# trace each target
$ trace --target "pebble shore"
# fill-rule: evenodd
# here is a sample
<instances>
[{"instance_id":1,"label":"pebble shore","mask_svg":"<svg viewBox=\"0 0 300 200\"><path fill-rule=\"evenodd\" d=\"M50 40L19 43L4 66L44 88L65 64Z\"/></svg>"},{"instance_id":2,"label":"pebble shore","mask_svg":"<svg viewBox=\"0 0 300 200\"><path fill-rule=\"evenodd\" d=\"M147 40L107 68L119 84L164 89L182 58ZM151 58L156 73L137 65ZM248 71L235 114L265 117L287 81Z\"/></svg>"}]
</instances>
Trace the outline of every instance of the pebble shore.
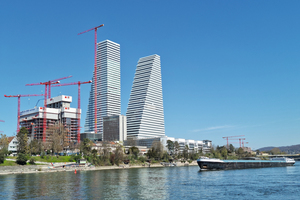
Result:
<instances>
[{"instance_id":1,"label":"pebble shore","mask_svg":"<svg viewBox=\"0 0 300 200\"><path fill-rule=\"evenodd\" d=\"M55 172L74 171L75 173L75 168L77 172L82 171L100 170L119 169L141 168L150 167L164 167L163 165L159 163L151 164L150 166L147 164L139 165L135 165L125 164L117 166L118 165L110 166L97 166L99 167L91 166L86 167L84 166L78 166L74 163L55 163L52 167L52 164L48 163L46 164L48 165L35 165L13 166L0 166L0 175L18 174L39 173L51 173ZM186 166L192 166L197 165L196 161L191 162L193 163L176 163L177 167ZM63 165L68 165L67 167L63 168Z\"/></svg>"}]
</instances>

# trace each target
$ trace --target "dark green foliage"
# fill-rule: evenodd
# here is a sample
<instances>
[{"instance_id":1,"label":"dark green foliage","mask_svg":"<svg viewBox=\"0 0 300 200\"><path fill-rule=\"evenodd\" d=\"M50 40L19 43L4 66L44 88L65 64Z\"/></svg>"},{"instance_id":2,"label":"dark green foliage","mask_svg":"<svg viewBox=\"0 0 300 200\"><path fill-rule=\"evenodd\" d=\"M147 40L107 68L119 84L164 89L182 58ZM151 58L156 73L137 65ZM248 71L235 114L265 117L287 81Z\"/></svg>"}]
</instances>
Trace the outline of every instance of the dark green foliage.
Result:
<instances>
[{"instance_id":1,"label":"dark green foliage","mask_svg":"<svg viewBox=\"0 0 300 200\"><path fill-rule=\"evenodd\" d=\"M115 154L111 154L110 157L110 162L113 166L115 163Z\"/></svg>"},{"instance_id":2,"label":"dark green foliage","mask_svg":"<svg viewBox=\"0 0 300 200\"><path fill-rule=\"evenodd\" d=\"M173 154L175 145L174 144L171 140L167 140L167 146L165 147L167 147L170 154Z\"/></svg>"},{"instance_id":3,"label":"dark green foliage","mask_svg":"<svg viewBox=\"0 0 300 200\"><path fill-rule=\"evenodd\" d=\"M144 163L146 160L147 159L143 156L141 156L137 159L141 162Z\"/></svg>"},{"instance_id":4,"label":"dark green foliage","mask_svg":"<svg viewBox=\"0 0 300 200\"><path fill-rule=\"evenodd\" d=\"M91 149L93 144L92 141L87 138L85 138L83 142L81 144L80 148L81 152L85 155L83 156L89 156L91 153Z\"/></svg>"},{"instance_id":5,"label":"dark green foliage","mask_svg":"<svg viewBox=\"0 0 300 200\"><path fill-rule=\"evenodd\" d=\"M19 153L17 159L16 158L16 163L20 165L26 165L27 159L28 161L27 155L23 153Z\"/></svg>"},{"instance_id":6,"label":"dark green foliage","mask_svg":"<svg viewBox=\"0 0 300 200\"><path fill-rule=\"evenodd\" d=\"M31 165L35 164L35 160L36 162L35 158L31 157L29 161L29 162Z\"/></svg>"},{"instance_id":7,"label":"dark green foliage","mask_svg":"<svg viewBox=\"0 0 300 200\"><path fill-rule=\"evenodd\" d=\"M71 155L69 161L70 162L77 162L80 158L81 160L81 156L79 155Z\"/></svg>"},{"instance_id":8,"label":"dark green foliage","mask_svg":"<svg viewBox=\"0 0 300 200\"><path fill-rule=\"evenodd\" d=\"M27 154L29 153L29 149L28 140L27 135L28 137L28 130L24 127L22 127L17 135L18 145L18 150L17 148L18 153Z\"/></svg>"},{"instance_id":9,"label":"dark green foliage","mask_svg":"<svg viewBox=\"0 0 300 200\"><path fill-rule=\"evenodd\" d=\"M45 152L43 151L40 156L41 156L42 160L45 156Z\"/></svg>"},{"instance_id":10,"label":"dark green foliage","mask_svg":"<svg viewBox=\"0 0 300 200\"><path fill-rule=\"evenodd\" d=\"M119 165L123 160L124 155L123 152L122 146L118 145L115 152L115 161L114 159L115 164L119 166Z\"/></svg>"},{"instance_id":11,"label":"dark green foliage","mask_svg":"<svg viewBox=\"0 0 300 200\"><path fill-rule=\"evenodd\" d=\"M133 155L134 159L137 159L138 158L139 150L137 147L133 146L134 147L130 147L129 150L129 154Z\"/></svg>"},{"instance_id":12,"label":"dark green foliage","mask_svg":"<svg viewBox=\"0 0 300 200\"><path fill-rule=\"evenodd\" d=\"M4 163L5 157L5 155L3 151L0 151L0 164Z\"/></svg>"}]
</instances>

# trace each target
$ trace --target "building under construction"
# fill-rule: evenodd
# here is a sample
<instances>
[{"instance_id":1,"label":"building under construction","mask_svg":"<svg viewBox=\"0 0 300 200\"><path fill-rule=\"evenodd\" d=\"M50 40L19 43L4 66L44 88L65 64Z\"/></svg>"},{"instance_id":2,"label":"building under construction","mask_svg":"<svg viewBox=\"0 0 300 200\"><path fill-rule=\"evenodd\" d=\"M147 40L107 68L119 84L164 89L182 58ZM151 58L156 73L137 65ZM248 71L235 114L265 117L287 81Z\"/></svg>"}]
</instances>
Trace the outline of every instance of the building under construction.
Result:
<instances>
[{"instance_id":1,"label":"building under construction","mask_svg":"<svg viewBox=\"0 0 300 200\"><path fill-rule=\"evenodd\" d=\"M20 112L20 123L21 127L27 127L29 134L30 139L36 139L40 140L49 141L50 134L46 132L46 136L43 135L43 127L44 113L46 116L46 127L47 129L52 126L58 125L62 124L67 133L66 139L70 142L77 142L77 132L79 128L78 124L78 120L81 116L80 117L81 110L76 108L71 108L69 104L73 101L71 96L62 95L48 99L47 100L47 107L45 113L43 107L36 107L32 109Z\"/></svg>"}]
</instances>

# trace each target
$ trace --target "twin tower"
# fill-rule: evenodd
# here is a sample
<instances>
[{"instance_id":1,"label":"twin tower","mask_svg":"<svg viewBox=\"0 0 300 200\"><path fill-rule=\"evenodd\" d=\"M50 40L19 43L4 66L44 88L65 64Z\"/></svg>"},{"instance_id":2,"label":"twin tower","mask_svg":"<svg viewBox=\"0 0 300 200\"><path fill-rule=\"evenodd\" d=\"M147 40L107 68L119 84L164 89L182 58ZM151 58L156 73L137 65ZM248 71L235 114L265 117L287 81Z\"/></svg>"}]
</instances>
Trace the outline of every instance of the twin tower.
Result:
<instances>
[{"instance_id":1,"label":"twin tower","mask_svg":"<svg viewBox=\"0 0 300 200\"><path fill-rule=\"evenodd\" d=\"M126 114L127 120L127 138L149 138L165 136L162 87L161 75L160 56L158 55L152 55L146 57L140 58L137 66ZM109 116L120 115L121 111L120 60L120 45L114 42L107 40L97 43L97 93L98 91L97 100L97 133L103 133L103 118ZM94 90L95 85L93 80L90 93L86 119L84 128L86 133L90 132L94 132L94 125L95 121L94 116L94 97L95 99Z\"/></svg>"}]
</instances>

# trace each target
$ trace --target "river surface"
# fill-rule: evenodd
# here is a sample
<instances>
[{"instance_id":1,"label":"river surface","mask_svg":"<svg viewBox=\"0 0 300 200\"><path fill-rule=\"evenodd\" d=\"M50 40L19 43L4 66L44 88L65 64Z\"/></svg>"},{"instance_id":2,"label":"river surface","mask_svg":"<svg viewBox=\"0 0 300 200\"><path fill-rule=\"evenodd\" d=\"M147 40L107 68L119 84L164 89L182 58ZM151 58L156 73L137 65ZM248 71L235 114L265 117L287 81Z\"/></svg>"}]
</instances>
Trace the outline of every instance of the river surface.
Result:
<instances>
[{"instance_id":1,"label":"river surface","mask_svg":"<svg viewBox=\"0 0 300 200\"><path fill-rule=\"evenodd\" d=\"M72 172L63 172L32 174L4 175L0 176L0 199L294 199L300 199L300 162L296 162L295 166L287 167L250 169L219 171L199 171L199 166L181 167L148 168L92 171L82 171L75 174Z\"/></svg>"}]
</instances>

